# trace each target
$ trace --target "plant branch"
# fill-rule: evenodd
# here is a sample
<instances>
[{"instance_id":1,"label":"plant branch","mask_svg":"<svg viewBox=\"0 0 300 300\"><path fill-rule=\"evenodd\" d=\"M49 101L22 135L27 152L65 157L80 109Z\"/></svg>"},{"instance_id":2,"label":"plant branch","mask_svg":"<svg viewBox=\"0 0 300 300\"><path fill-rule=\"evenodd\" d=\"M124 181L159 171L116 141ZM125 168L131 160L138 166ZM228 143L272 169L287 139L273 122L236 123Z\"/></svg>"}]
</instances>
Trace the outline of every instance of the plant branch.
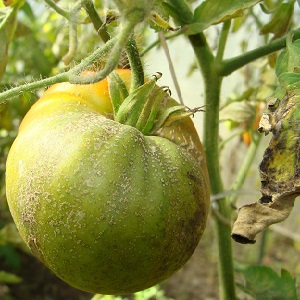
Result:
<instances>
[{"instance_id":1,"label":"plant branch","mask_svg":"<svg viewBox=\"0 0 300 300\"><path fill-rule=\"evenodd\" d=\"M74 76L77 75L86 69L86 67L92 64L99 58L105 55L111 51L111 50L117 42L118 37L115 37L111 39L105 44L101 47L85 58L77 65L68 72L74 74Z\"/></svg>"},{"instance_id":2,"label":"plant branch","mask_svg":"<svg viewBox=\"0 0 300 300\"><path fill-rule=\"evenodd\" d=\"M106 42L111 38L106 30L105 26L103 26L103 23L96 10L92 1L90 0L86 0L84 4L84 8L86 11L93 24L94 27L98 34L101 38L103 42Z\"/></svg>"},{"instance_id":3,"label":"plant branch","mask_svg":"<svg viewBox=\"0 0 300 300\"><path fill-rule=\"evenodd\" d=\"M70 17L69 12L59 7L56 3L51 0L44 0L48 5L60 15L67 19L71 18Z\"/></svg>"},{"instance_id":4,"label":"plant branch","mask_svg":"<svg viewBox=\"0 0 300 300\"><path fill-rule=\"evenodd\" d=\"M240 136L244 133L246 132L244 128L243 130L236 131L230 135L226 138L220 141L219 145L219 149L222 150L227 143L228 143L234 138L238 136Z\"/></svg>"},{"instance_id":5,"label":"plant branch","mask_svg":"<svg viewBox=\"0 0 300 300\"><path fill-rule=\"evenodd\" d=\"M68 81L68 73L66 72L57 75L37 81L32 82L27 84L21 85L1 93L0 94L0 104L5 102L9 99L13 97L17 96L25 92L29 92L46 86L52 85L56 83Z\"/></svg>"},{"instance_id":6,"label":"plant branch","mask_svg":"<svg viewBox=\"0 0 300 300\"><path fill-rule=\"evenodd\" d=\"M222 61L224 54L227 40L229 32L231 25L231 20L229 20L223 23L223 24L221 33L219 41L218 49L216 57L216 61L217 63Z\"/></svg>"},{"instance_id":7,"label":"plant branch","mask_svg":"<svg viewBox=\"0 0 300 300\"><path fill-rule=\"evenodd\" d=\"M103 79L109 75L117 66L120 59L121 54L134 30L134 28L141 20L141 11L136 11L131 14L130 19L123 19L123 22L121 22L121 29L119 33L116 38L118 39L111 49L109 57L104 68L94 76L85 76L83 77L79 75L73 74L70 75L70 82L77 84L89 84L97 82ZM80 67L77 69L81 70Z\"/></svg>"},{"instance_id":8,"label":"plant branch","mask_svg":"<svg viewBox=\"0 0 300 300\"><path fill-rule=\"evenodd\" d=\"M286 36L283 37L275 40L266 45L260 47L248 52L238 56L230 59L224 60L219 70L221 76L227 76L231 74L233 72L253 61L257 59L282 49L286 46ZM300 29L296 29L298 30L293 31L293 40L300 39Z\"/></svg>"},{"instance_id":9,"label":"plant branch","mask_svg":"<svg viewBox=\"0 0 300 300\"><path fill-rule=\"evenodd\" d=\"M69 18L69 48L68 52L62 59L65 65L68 65L75 57L77 52L78 46L78 41L77 22L77 16L79 8L81 8L77 6L73 7L72 6L71 2L69 5L70 9Z\"/></svg>"},{"instance_id":10,"label":"plant branch","mask_svg":"<svg viewBox=\"0 0 300 300\"><path fill-rule=\"evenodd\" d=\"M18 86L4 92L0 93L0 104L8 100L13 97L17 96L25 92L31 91L51 85L56 83L70 81L70 76L74 76L84 70L90 65L97 59L102 56L108 53L116 42L117 38L115 37L107 42L106 44L99 48L90 55L84 59L81 63L76 66L68 71L48 78Z\"/></svg>"}]
</instances>

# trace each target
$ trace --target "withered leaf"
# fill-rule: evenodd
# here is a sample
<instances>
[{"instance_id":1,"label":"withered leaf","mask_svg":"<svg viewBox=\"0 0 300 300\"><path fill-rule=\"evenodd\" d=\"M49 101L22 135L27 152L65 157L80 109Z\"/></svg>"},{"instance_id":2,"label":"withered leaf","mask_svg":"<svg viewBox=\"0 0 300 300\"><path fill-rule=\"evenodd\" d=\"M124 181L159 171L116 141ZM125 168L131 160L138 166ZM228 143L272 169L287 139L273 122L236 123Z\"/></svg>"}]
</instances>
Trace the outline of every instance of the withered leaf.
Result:
<instances>
[{"instance_id":1,"label":"withered leaf","mask_svg":"<svg viewBox=\"0 0 300 300\"><path fill-rule=\"evenodd\" d=\"M280 84L274 96L270 99L268 104L269 110L269 118L273 122L266 124L267 117L260 124L259 131L267 133L270 131L273 135L268 147L265 151L259 169L261 180L261 190L262 196L258 202L246 205L240 208L238 213L238 217L233 226L232 235L233 239L241 243L254 243L256 235L271 225L285 220L289 215L294 205L294 200L300 193L300 111L299 107L300 101L300 73L286 72L279 75ZM289 66L289 70L294 70L296 66ZM284 75L285 80L281 80ZM288 47L286 51L292 48Z\"/></svg>"}]
</instances>

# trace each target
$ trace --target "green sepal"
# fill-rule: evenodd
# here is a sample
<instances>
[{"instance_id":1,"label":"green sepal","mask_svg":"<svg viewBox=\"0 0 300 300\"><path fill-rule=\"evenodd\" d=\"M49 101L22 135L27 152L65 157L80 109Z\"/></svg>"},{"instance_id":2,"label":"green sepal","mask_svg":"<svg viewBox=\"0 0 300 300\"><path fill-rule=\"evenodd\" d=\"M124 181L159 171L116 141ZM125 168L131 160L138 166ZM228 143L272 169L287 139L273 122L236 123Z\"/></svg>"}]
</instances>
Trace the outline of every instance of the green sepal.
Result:
<instances>
[{"instance_id":1,"label":"green sepal","mask_svg":"<svg viewBox=\"0 0 300 300\"><path fill-rule=\"evenodd\" d=\"M158 76L154 76L153 78L142 85L129 94L127 98L123 100L123 96L118 89L121 85L117 84L116 78L112 76L109 82L110 84L110 95L115 98L112 100L114 108L114 118L117 122L135 127L142 133L145 135L155 134L162 126L169 126L174 122L186 117L193 115L196 112L203 109L197 108L192 110L182 105L177 105L169 107L167 104L169 99L171 99L165 87L160 87L156 85L156 81L162 75L158 73Z\"/></svg>"},{"instance_id":2,"label":"green sepal","mask_svg":"<svg viewBox=\"0 0 300 300\"><path fill-rule=\"evenodd\" d=\"M290 26L292 19L294 11L294 5L295 1L294 0L286 3L282 3L278 6L274 12L274 13L270 22L265 25L260 29L260 33L263 34L273 33L276 39L277 38L283 36L288 30Z\"/></svg>"},{"instance_id":3,"label":"green sepal","mask_svg":"<svg viewBox=\"0 0 300 300\"><path fill-rule=\"evenodd\" d=\"M167 96L165 91L161 88L155 86L153 90L150 94L149 97L149 101L147 101L143 110L137 122L136 126L142 133L146 135L153 131L153 127L159 111L163 99Z\"/></svg>"},{"instance_id":4,"label":"green sepal","mask_svg":"<svg viewBox=\"0 0 300 300\"><path fill-rule=\"evenodd\" d=\"M156 83L156 77L147 82L143 85L139 87L131 93L129 95L124 101L119 108L118 112L115 116L115 120L120 123L130 125L136 127L138 120L139 122L139 127L143 127L141 117L142 113L145 108L151 106L146 102L151 100L150 95L154 88ZM148 119L143 121L145 126ZM144 113L145 116L145 110Z\"/></svg>"},{"instance_id":5,"label":"green sepal","mask_svg":"<svg viewBox=\"0 0 300 300\"><path fill-rule=\"evenodd\" d=\"M159 130L161 127L170 125L174 122L186 116L188 116L192 115L193 113L191 112L187 113L186 109L186 107L181 105L177 105L179 106L173 106L164 110L162 114L158 117L156 122L153 128L152 133L153 133Z\"/></svg>"},{"instance_id":6,"label":"green sepal","mask_svg":"<svg viewBox=\"0 0 300 300\"><path fill-rule=\"evenodd\" d=\"M116 116L120 107L123 102L128 96L128 91L126 86L124 82L121 78L118 73L114 71L108 77L108 82L109 92L112 103L113 108L114 116Z\"/></svg>"}]
</instances>

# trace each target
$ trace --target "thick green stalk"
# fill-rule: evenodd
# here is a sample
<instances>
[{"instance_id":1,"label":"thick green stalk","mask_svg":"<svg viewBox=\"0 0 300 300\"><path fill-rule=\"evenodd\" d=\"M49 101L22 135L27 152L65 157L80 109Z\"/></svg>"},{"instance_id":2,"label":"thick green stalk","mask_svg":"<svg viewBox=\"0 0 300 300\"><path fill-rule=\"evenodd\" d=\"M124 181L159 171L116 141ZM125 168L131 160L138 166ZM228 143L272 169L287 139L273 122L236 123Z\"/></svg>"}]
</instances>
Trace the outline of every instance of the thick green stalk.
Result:
<instances>
[{"instance_id":1,"label":"thick green stalk","mask_svg":"<svg viewBox=\"0 0 300 300\"><path fill-rule=\"evenodd\" d=\"M210 178L212 194L218 194L223 192L223 185L220 172L219 149L219 115L220 95L222 78L218 73L218 66L207 44L203 34L189 35L189 39L194 50L196 58L203 75L205 87L205 92L206 110L204 124L204 145L206 152L207 164ZM235 300L235 288L233 262L231 239L231 228L216 217L215 222L218 239L219 259L219 290L220 292L219 299L226 300ZM219 200L219 213L226 219L231 219L231 211L229 203L226 199Z\"/></svg>"},{"instance_id":2,"label":"thick green stalk","mask_svg":"<svg viewBox=\"0 0 300 300\"><path fill-rule=\"evenodd\" d=\"M219 104L221 85L222 79L212 72L211 76L208 76L205 81L206 89L205 93L207 106L205 122L204 140L204 144L206 151L207 161L210 177L212 194L217 194L223 192L223 185L220 173L219 147L218 143L219 139ZM219 299L228 300L235 300L235 288L233 262L231 235L231 228L221 220L215 217L215 222L218 240L219 260L219 293L220 291ZM221 214L223 218L230 220L231 218L231 208L228 199L224 198L218 202L219 213Z\"/></svg>"}]
</instances>

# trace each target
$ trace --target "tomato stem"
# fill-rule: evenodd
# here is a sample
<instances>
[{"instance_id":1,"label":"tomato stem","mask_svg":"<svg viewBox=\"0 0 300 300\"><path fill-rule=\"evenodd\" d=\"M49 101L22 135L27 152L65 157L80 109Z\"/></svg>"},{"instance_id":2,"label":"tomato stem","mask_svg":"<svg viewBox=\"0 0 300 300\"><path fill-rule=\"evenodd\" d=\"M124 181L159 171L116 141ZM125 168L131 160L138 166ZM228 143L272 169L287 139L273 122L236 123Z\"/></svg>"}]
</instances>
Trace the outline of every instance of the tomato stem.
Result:
<instances>
[{"instance_id":1,"label":"tomato stem","mask_svg":"<svg viewBox=\"0 0 300 300\"><path fill-rule=\"evenodd\" d=\"M199 67L203 75L205 87L206 110L204 122L204 145L206 152L207 164L209 172L211 185L211 190L212 194L218 194L224 191L220 170L219 147L219 115L220 97L222 78L219 73L219 68L222 57L223 49L220 53L217 62L208 45L204 35L200 33L188 37L194 50ZM226 300L232 300L236 299L235 292L235 287L232 250L231 233L231 228L222 222L219 218L215 218L215 224L218 240L219 262L219 299ZM219 214L226 219L231 219L231 208L227 199L223 198L218 203L218 210Z\"/></svg>"}]
</instances>

